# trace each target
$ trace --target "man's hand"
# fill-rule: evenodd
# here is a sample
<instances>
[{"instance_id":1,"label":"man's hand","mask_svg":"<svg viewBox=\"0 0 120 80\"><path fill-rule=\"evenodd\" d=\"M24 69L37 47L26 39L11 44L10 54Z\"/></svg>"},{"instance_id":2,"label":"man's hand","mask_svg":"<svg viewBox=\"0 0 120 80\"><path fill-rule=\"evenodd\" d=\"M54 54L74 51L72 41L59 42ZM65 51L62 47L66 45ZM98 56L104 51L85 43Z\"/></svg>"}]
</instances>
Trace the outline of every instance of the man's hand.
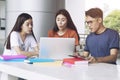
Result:
<instances>
[{"instance_id":1,"label":"man's hand","mask_svg":"<svg viewBox=\"0 0 120 80\"><path fill-rule=\"evenodd\" d=\"M88 62L91 63L97 63L97 59L95 57L91 56L87 58Z\"/></svg>"}]
</instances>

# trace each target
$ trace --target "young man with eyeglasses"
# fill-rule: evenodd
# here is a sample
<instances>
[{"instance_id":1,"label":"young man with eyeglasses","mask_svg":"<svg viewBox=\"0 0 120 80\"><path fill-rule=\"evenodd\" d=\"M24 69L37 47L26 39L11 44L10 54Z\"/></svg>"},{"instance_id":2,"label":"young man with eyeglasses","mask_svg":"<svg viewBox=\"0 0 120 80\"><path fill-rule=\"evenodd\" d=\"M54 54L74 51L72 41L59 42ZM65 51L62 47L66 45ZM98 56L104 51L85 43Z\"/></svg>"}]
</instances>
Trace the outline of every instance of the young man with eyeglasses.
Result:
<instances>
[{"instance_id":1,"label":"young man with eyeglasses","mask_svg":"<svg viewBox=\"0 0 120 80\"><path fill-rule=\"evenodd\" d=\"M84 49L83 55L81 55L87 57L87 58L90 63L102 62L107 63L117 64L116 63L116 61L119 48L119 35L117 31L107 28L103 25L103 13L101 9L99 8L93 8L89 9L89 10L85 12L86 19L86 23L89 28L91 32L87 37L86 40L86 44L84 45L86 45Z\"/></svg>"}]
</instances>

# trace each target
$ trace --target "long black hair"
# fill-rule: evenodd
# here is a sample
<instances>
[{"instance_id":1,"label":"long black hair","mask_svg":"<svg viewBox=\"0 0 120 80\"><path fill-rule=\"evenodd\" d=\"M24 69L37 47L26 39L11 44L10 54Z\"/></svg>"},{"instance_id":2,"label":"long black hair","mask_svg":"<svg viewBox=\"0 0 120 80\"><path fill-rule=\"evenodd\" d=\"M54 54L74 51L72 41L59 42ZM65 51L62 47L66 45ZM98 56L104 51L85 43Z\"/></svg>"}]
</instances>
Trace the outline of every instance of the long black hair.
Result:
<instances>
[{"instance_id":1,"label":"long black hair","mask_svg":"<svg viewBox=\"0 0 120 80\"><path fill-rule=\"evenodd\" d=\"M78 39L80 39L78 32L75 25L74 24L71 17L69 13L66 9L60 9L56 14L55 19L56 21L56 17L60 14L64 15L67 19L67 26L66 27L70 29L75 30L78 36ZM55 23L55 24L53 28L53 31L56 32L59 30L56 22Z\"/></svg>"},{"instance_id":2,"label":"long black hair","mask_svg":"<svg viewBox=\"0 0 120 80\"><path fill-rule=\"evenodd\" d=\"M7 49L11 49L10 38L11 33L14 31L21 32L22 28L21 28L25 21L29 19L32 19L32 16L27 13L21 13L18 17L15 24L13 28L9 34L7 38L7 41L6 39L4 46L5 44ZM33 30L32 29L32 34L36 41L37 41L34 35Z\"/></svg>"}]
</instances>

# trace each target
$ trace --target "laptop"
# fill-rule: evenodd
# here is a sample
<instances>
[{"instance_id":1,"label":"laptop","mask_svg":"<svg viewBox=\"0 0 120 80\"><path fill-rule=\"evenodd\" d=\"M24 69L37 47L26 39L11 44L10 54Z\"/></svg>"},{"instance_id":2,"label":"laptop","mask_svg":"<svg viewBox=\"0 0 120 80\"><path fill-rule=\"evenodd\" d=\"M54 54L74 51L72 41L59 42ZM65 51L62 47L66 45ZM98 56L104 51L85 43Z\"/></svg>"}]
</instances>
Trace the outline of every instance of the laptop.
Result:
<instances>
[{"instance_id":1,"label":"laptop","mask_svg":"<svg viewBox=\"0 0 120 80\"><path fill-rule=\"evenodd\" d=\"M75 45L75 39L73 38L60 38L46 37L41 37L40 39L39 50L40 48L39 54L39 58L48 58L62 60L62 59L70 57L70 56L67 55L72 55L74 53Z\"/></svg>"}]
</instances>

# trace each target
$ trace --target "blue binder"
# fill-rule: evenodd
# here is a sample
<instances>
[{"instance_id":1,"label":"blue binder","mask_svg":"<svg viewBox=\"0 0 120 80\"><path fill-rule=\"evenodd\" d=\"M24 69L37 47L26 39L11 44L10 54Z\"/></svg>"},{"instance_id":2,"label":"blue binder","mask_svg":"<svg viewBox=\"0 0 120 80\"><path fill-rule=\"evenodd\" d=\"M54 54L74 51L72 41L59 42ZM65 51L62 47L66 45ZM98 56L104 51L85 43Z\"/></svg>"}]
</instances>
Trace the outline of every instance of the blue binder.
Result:
<instances>
[{"instance_id":1,"label":"blue binder","mask_svg":"<svg viewBox=\"0 0 120 80\"><path fill-rule=\"evenodd\" d=\"M54 59L44 58L31 58L29 59L25 59L24 62L32 63L37 62L54 62L55 60Z\"/></svg>"},{"instance_id":2,"label":"blue binder","mask_svg":"<svg viewBox=\"0 0 120 80\"><path fill-rule=\"evenodd\" d=\"M0 59L0 62L24 62L25 59L17 59L5 60Z\"/></svg>"}]
</instances>

